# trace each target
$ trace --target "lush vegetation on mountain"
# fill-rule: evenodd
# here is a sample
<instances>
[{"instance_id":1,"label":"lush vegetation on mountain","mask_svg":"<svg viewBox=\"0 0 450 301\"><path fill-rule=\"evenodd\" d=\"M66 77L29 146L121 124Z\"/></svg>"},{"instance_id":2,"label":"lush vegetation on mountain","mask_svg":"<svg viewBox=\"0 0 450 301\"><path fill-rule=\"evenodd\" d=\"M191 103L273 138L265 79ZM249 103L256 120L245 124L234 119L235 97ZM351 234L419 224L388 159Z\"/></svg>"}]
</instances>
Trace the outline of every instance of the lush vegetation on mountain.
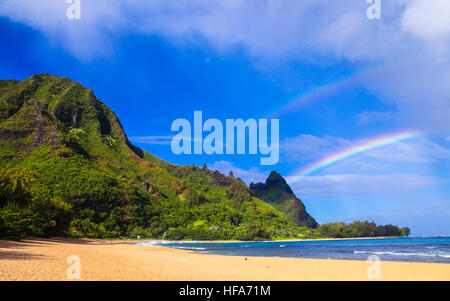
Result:
<instances>
[{"instance_id":1,"label":"lush vegetation on mountain","mask_svg":"<svg viewBox=\"0 0 450 301\"><path fill-rule=\"evenodd\" d=\"M305 226L311 228L316 228L318 225L314 218L309 215L302 201L298 198L295 195L283 177L275 171L272 171L265 183L250 184L251 191L260 199L273 206L278 210L284 213L299 226Z\"/></svg>"},{"instance_id":2,"label":"lush vegetation on mountain","mask_svg":"<svg viewBox=\"0 0 450 301\"><path fill-rule=\"evenodd\" d=\"M94 96L94 92L69 79L43 74L33 76L23 81L0 81L0 236L13 238L62 235L114 238L128 236L137 236L170 239L268 239L274 237L296 237L302 231L288 217L254 196L242 181L207 169L194 166L177 166L163 161L130 144L118 119L110 109Z\"/></svg>"},{"instance_id":3,"label":"lush vegetation on mountain","mask_svg":"<svg viewBox=\"0 0 450 301\"><path fill-rule=\"evenodd\" d=\"M240 179L196 166L179 166L168 163L132 145L128 140L116 115L94 95L93 91L67 78L42 74L21 81L9 80L0 81L0 238L20 239L26 236L62 236L112 238L129 237L140 237L171 239L233 239L246 240L284 238L346 237L367 232L338 224L323 225L316 229L317 223L306 211L302 202L293 195L282 177L273 173L266 183L252 187L253 192ZM386 228L384 232L378 231L373 233L385 235L396 232Z\"/></svg>"}]
</instances>

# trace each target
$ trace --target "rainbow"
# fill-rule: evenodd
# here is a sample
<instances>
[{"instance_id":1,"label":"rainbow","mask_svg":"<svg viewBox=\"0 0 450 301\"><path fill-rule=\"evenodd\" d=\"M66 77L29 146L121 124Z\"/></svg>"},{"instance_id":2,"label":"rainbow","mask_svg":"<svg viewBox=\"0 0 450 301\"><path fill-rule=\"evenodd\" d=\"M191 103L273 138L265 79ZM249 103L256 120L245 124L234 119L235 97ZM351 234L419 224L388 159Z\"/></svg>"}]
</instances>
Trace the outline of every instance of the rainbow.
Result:
<instances>
[{"instance_id":1,"label":"rainbow","mask_svg":"<svg viewBox=\"0 0 450 301\"><path fill-rule=\"evenodd\" d=\"M420 137L423 133L416 131L405 131L388 135L380 136L370 140L367 140L342 151L330 155L299 170L298 170L291 175L287 177L289 184L297 183L305 177L344 160L349 159L359 154L376 149L404 141Z\"/></svg>"},{"instance_id":2,"label":"rainbow","mask_svg":"<svg viewBox=\"0 0 450 301\"><path fill-rule=\"evenodd\" d=\"M357 79L360 74L358 73L354 73L334 80L323 85L317 86L309 90L303 92L295 97L289 101L284 105L272 113L268 114L267 118L278 118L286 113L294 111L322 99L326 99L330 95L349 85Z\"/></svg>"},{"instance_id":3,"label":"rainbow","mask_svg":"<svg viewBox=\"0 0 450 301\"><path fill-rule=\"evenodd\" d=\"M314 87L306 91L302 91L302 92L274 111L266 115L269 118L278 118L282 115L295 111L318 101L327 99L329 96L349 86L366 82L371 78L375 76L381 76L385 73L391 71L394 67L408 63L408 61L395 62L386 62L385 64L372 66L370 65L351 73L345 74L334 79L322 85Z\"/></svg>"}]
</instances>

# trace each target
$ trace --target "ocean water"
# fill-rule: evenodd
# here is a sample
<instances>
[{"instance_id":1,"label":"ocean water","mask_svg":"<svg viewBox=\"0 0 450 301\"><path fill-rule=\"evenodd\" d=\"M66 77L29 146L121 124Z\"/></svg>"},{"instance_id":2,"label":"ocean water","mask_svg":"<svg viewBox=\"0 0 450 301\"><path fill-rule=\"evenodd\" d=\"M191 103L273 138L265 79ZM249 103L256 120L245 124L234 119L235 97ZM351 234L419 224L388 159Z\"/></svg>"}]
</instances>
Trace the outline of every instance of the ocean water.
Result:
<instances>
[{"instance_id":1,"label":"ocean water","mask_svg":"<svg viewBox=\"0 0 450 301\"><path fill-rule=\"evenodd\" d=\"M187 242L157 241L147 242L138 244L145 246L163 246L191 250L203 254L211 254L235 256L291 257L296 258L313 258L365 260L371 255L375 255L379 256L381 260L393 261L450 263L450 237L403 237L398 238L354 239L332 240L300 241L275 241L253 242L201 242L197 241Z\"/></svg>"}]
</instances>

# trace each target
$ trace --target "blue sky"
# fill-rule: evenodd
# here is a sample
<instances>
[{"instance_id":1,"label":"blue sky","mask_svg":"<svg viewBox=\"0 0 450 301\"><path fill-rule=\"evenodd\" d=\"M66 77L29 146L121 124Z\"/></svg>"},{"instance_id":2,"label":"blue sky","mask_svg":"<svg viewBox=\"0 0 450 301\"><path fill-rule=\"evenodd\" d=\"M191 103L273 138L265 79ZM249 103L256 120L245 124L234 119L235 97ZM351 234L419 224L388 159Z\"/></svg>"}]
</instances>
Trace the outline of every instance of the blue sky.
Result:
<instances>
[{"instance_id":1,"label":"blue sky","mask_svg":"<svg viewBox=\"0 0 450 301\"><path fill-rule=\"evenodd\" d=\"M367 1L342 0L268 1L221 0L211 1L105 1L81 1L81 19L72 21L66 18L67 1L51 0L36 1L26 0L15 1L3 0L0 4L0 79L23 79L35 73L48 73L69 77L94 90L96 96L114 110L119 117L130 139L138 146L170 162L181 164L203 164L226 173L231 170L248 183L264 181L272 169L288 177L296 170L322 158L380 136L407 130L423 132L421 137L367 152L324 169L293 185L293 189L319 223L365 219L411 227L414 235L450 235L450 66L450 4L444 0L383 1L381 21L366 18ZM274 166L260 166L259 155L174 155L170 149L171 122L179 117L193 120L193 110L202 110L205 118L257 119L275 116L280 119L280 162Z\"/></svg>"}]
</instances>

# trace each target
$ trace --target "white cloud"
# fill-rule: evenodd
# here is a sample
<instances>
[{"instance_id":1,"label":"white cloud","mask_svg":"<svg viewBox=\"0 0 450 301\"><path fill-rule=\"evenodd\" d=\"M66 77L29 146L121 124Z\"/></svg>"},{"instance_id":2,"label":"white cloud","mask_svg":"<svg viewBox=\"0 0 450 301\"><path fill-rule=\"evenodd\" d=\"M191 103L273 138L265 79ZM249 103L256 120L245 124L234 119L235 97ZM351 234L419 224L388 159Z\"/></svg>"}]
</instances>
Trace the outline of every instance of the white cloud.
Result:
<instances>
[{"instance_id":1,"label":"white cloud","mask_svg":"<svg viewBox=\"0 0 450 301\"><path fill-rule=\"evenodd\" d=\"M450 84L450 38L450 23L449 18L450 0L412 0L382 1L382 20L368 20L366 16L367 1L344 0L340 1L330 0L283 0L257 1L235 0L155 0L151 1L137 0L110 0L82 1L81 20L70 21L66 17L67 4L61 0L2 0L0 4L0 16L5 16L14 21L23 23L40 31L55 45L60 45L82 60L88 60L109 55L114 52L115 40L123 35L134 33L166 36L175 43L207 44L223 54L241 48L249 55L272 63L282 60L299 60L313 62L323 65L330 61L342 60L354 63L375 65L384 67L355 78L357 83L377 94L381 99L395 106L398 113L396 117L400 122L430 130L450 130Z\"/></svg>"},{"instance_id":2,"label":"white cloud","mask_svg":"<svg viewBox=\"0 0 450 301\"><path fill-rule=\"evenodd\" d=\"M318 174L306 176L292 185L292 189L300 198L309 199L344 197L367 195L393 195L413 192L418 189L436 186L450 179L444 180L434 177L429 167L431 163L450 159L450 150L439 145L424 137L420 137L412 140L397 143L363 153L334 165L329 166ZM365 142L365 140L352 141L335 137L319 137L308 135L299 135L301 136L286 139L282 141L280 155L291 163L298 162L298 167L307 166L310 162L314 162ZM286 181L293 180L287 176Z\"/></svg>"},{"instance_id":3,"label":"white cloud","mask_svg":"<svg viewBox=\"0 0 450 301\"><path fill-rule=\"evenodd\" d=\"M173 136L137 136L135 137L130 137L130 140L137 143L149 144L160 145L170 145L173 138Z\"/></svg>"},{"instance_id":4,"label":"white cloud","mask_svg":"<svg viewBox=\"0 0 450 301\"><path fill-rule=\"evenodd\" d=\"M425 137L421 137L412 140L401 142L366 152L351 160L347 160L344 165L339 166L343 169L353 166L367 170L373 169L378 171L382 168L392 168L392 164L403 163L432 163L438 160L450 158L450 150L443 147L431 141ZM324 136L326 137L320 137L309 135L301 135L284 139L280 144L280 156L289 162L302 162L319 160L330 155L361 144L368 140L360 140L352 141L343 138Z\"/></svg>"},{"instance_id":5,"label":"white cloud","mask_svg":"<svg viewBox=\"0 0 450 301\"><path fill-rule=\"evenodd\" d=\"M290 186L299 198L310 199L342 197L366 195L380 195L406 193L411 193L418 189L438 185L444 182L433 177L417 175L418 174L394 174L372 175L350 174L335 174L337 175L309 176L304 178L299 182Z\"/></svg>"},{"instance_id":6,"label":"white cloud","mask_svg":"<svg viewBox=\"0 0 450 301\"><path fill-rule=\"evenodd\" d=\"M229 171L233 172L235 178L240 178L248 185L254 183L265 182L268 176L267 174L261 171L257 168L253 167L248 170L243 169L235 166L231 162L227 161L216 161L212 164L208 164L208 168L212 170L217 170L223 174L228 175Z\"/></svg>"},{"instance_id":7,"label":"white cloud","mask_svg":"<svg viewBox=\"0 0 450 301\"><path fill-rule=\"evenodd\" d=\"M45 34L51 43L55 45L61 45L81 60L90 60L97 57L108 56L113 52L114 46L113 39L121 32L128 22L121 11L120 1L109 1L105 0L85 1L81 0L81 20L68 20L66 13L69 6L65 0L42 0L38 1L30 0L21 0L15 1L9 0L5 0L0 3L0 15L5 16L16 22L20 22L40 31Z\"/></svg>"},{"instance_id":8,"label":"white cloud","mask_svg":"<svg viewBox=\"0 0 450 301\"><path fill-rule=\"evenodd\" d=\"M314 160L338 150L343 149L352 145L352 143L346 139L327 136L321 137L305 134L303 134L296 137L289 137L281 141L280 146L280 154L284 156L289 161L297 162L314 159Z\"/></svg>"},{"instance_id":9,"label":"white cloud","mask_svg":"<svg viewBox=\"0 0 450 301\"><path fill-rule=\"evenodd\" d=\"M421 38L434 40L442 38L450 38L450 5L448 0L414 0L407 8L403 16L402 23L403 29Z\"/></svg>"},{"instance_id":10,"label":"white cloud","mask_svg":"<svg viewBox=\"0 0 450 301\"><path fill-rule=\"evenodd\" d=\"M384 148L376 149L366 154L369 157L383 161L394 162L421 163L431 163L441 159L450 159L450 150L443 147L425 138L420 138L418 139L394 144Z\"/></svg>"},{"instance_id":11,"label":"white cloud","mask_svg":"<svg viewBox=\"0 0 450 301\"><path fill-rule=\"evenodd\" d=\"M169 145L171 144L174 137L175 136L166 135L168 136L140 136L130 137L129 139L134 142L139 143L147 144L160 145ZM189 137L183 137L183 140L194 142L195 141L202 141L202 139Z\"/></svg>"}]
</instances>

